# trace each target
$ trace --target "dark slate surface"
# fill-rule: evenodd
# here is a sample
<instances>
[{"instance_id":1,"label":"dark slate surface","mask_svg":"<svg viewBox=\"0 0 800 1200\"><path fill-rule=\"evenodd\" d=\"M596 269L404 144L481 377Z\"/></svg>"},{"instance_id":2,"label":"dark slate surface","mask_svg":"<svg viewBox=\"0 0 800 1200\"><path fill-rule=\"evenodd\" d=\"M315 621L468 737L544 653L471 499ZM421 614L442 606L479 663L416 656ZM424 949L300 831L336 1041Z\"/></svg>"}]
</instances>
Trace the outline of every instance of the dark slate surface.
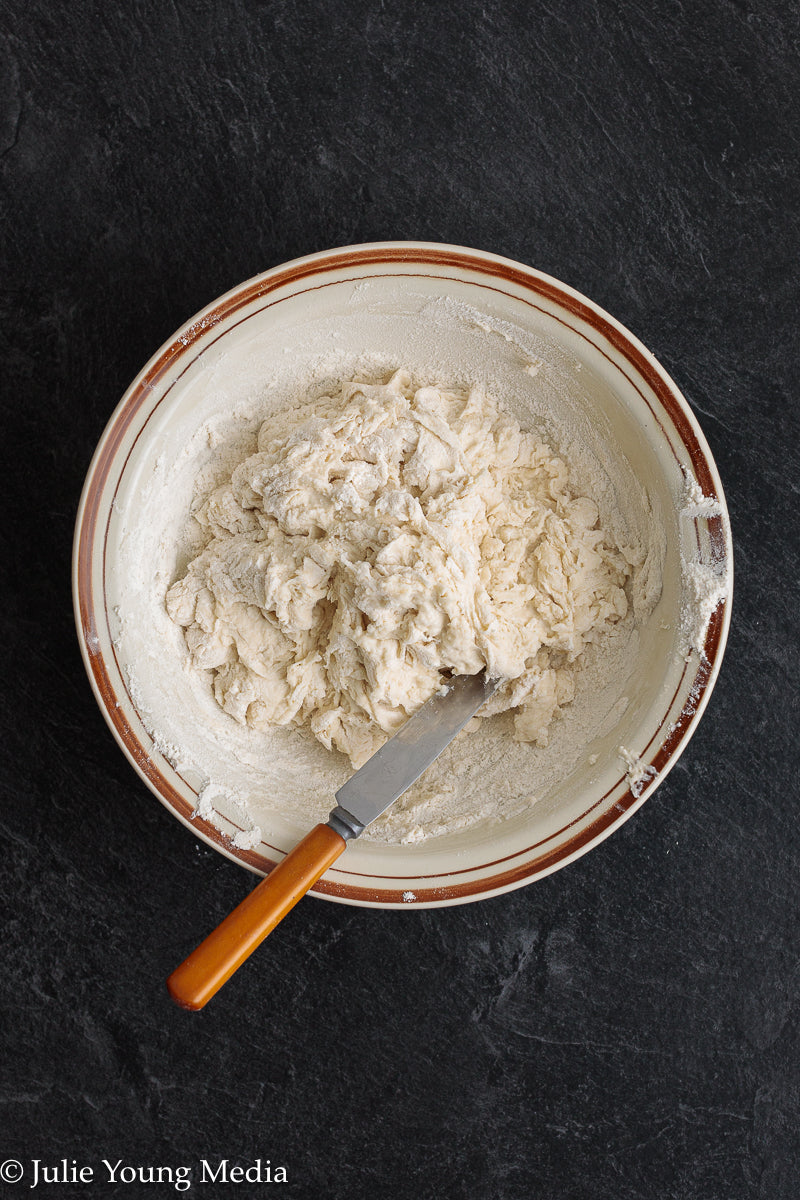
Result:
<instances>
[{"instance_id":1,"label":"dark slate surface","mask_svg":"<svg viewBox=\"0 0 800 1200\"><path fill-rule=\"evenodd\" d=\"M0 0L0 171L2 175L3 548L2 859L3 952L0 1159L19 1160L26 1175L0 1194L18 1195L33 1182L32 1159L94 1168L94 1183L49 1185L50 1195L174 1195L174 1186L109 1185L102 1162L193 1168L193 1193L262 1196L277 1184L200 1185L201 1161L285 1165L290 1179L277 1194L350 1200L565 1197L571 1200L794 1200L800 1193L798 1146L797 888L798 464L798 6L775 1L635 2L312 4L237 0L69 4ZM245 894L252 877L195 841L149 794L118 751L90 695L73 634L68 570L74 513L92 450L123 389L156 347L197 309L253 273L314 249L383 238L419 238L473 245L529 262L585 292L629 326L674 374L700 418L727 487L738 557L734 623L720 683L691 747L653 799L620 832L569 869L508 897L445 911L387 913L305 902L203 1014L187 1015L169 1005L162 981L202 932Z\"/></svg>"}]
</instances>

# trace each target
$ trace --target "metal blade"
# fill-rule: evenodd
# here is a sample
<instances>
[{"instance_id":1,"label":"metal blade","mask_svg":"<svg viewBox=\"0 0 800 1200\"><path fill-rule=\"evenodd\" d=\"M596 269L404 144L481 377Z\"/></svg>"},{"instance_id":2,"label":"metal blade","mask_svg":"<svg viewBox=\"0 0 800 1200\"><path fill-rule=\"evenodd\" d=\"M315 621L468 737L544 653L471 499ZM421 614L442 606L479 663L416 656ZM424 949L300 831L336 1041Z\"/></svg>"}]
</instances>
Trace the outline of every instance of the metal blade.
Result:
<instances>
[{"instance_id":1,"label":"metal blade","mask_svg":"<svg viewBox=\"0 0 800 1200\"><path fill-rule=\"evenodd\" d=\"M484 670L476 675L455 677L418 710L395 735L368 760L336 793L339 809L333 811L343 820L352 815L358 828L353 829L351 836L358 836L362 828L377 818L426 770L497 688L499 681L487 678Z\"/></svg>"}]
</instances>

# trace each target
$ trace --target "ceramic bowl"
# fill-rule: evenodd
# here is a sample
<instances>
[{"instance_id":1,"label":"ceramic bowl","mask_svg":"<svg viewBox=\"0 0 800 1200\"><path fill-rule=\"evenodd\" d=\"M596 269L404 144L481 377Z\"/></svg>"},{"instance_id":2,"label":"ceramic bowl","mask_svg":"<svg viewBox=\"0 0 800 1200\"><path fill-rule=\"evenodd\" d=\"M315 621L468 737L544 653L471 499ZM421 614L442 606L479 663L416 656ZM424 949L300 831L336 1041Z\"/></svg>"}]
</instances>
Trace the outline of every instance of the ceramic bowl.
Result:
<instances>
[{"instance_id":1,"label":"ceramic bowl","mask_svg":"<svg viewBox=\"0 0 800 1200\"><path fill-rule=\"evenodd\" d=\"M290 262L243 283L199 313L158 351L129 387L103 434L90 468L78 514L74 558L74 597L78 631L89 679L114 737L149 788L193 834L254 872L266 873L333 804L333 788L349 773L346 761L286 729L272 738L242 728L220 711L187 669L182 634L165 618L163 596L192 551L189 515L200 478L211 484L222 460L247 451L264 411L324 390L356 372L383 378L395 367L408 367L421 382L479 383L509 402L521 422L541 427L558 449L563 413L594 460L610 464L611 493L620 479L659 532L662 573L661 597L637 629L627 668L607 686L602 721L579 727L566 710L549 755L534 748L503 787L516 789L517 810L502 820L487 820L413 844L355 841L313 892L344 903L390 907L447 905L477 900L522 886L571 862L606 838L649 797L683 752L706 706L722 660L729 620L733 552L721 483L702 432L674 382L636 338L590 300L541 272L488 253L440 244L384 243L336 249ZM487 766L482 795L500 786Z\"/></svg>"}]
</instances>

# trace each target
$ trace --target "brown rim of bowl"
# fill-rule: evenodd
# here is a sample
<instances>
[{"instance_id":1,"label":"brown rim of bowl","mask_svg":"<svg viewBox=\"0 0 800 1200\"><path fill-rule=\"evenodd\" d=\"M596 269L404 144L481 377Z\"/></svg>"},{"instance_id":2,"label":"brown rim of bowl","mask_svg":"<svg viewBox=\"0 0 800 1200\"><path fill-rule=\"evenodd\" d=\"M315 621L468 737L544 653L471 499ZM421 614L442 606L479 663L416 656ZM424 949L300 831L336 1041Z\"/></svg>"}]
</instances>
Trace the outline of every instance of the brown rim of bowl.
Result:
<instances>
[{"instance_id":1,"label":"brown rim of bowl","mask_svg":"<svg viewBox=\"0 0 800 1200\"><path fill-rule=\"evenodd\" d=\"M145 782L170 811L229 857L257 872L268 872L285 853L267 842L261 842L276 858L234 847L228 837L207 821L194 815L193 807L162 773L125 717L100 648L97 615L107 613L104 593L98 609L92 583L93 551L102 497L124 436L141 407L168 370L221 321L288 284L309 281L308 291L346 281L310 282L322 273L367 265L447 268L472 271L500 283L507 282L555 305L585 323L618 352L651 389L666 412L685 451L704 495L716 498L725 510L724 499L710 459L695 431L695 422L679 391L641 344L601 309L550 277L508 260L464 248L412 243L386 243L350 247L314 255L274 268L237 287L187 323L140 373L111 417L89 470L77 517L73 570L76 622L87 672L104 716L119 744ZM731 589L712 615L684 706L650 760L644 760L663 728L691 667L687 660L677 687L640 759L654 774L649 786L633 791L623 776L584 812L549 837L502 858L458 871L418 877L377 876L393 882L402 878L405 887L378 888L333 882L331 870L313 889L326 898L354 904L402 907L458 903L518 887L557 869L589 850L633 814L678 759L701 716L721 663L730 617ZM732 574L729 540L721 516L707 520L712 557ZM430 887L418 886L417 880L471 874L497 867L501 870L481 879ZM622 787L619 798L591 822L554 847L545 847L588 817ZM660 417L630 374L623 372L658 423L677 461L676 451ZM106 620L106 630L119 679L124 682ZM509 295L502 287L469 280L474 284ZM180 377L179 372L156 404L157 409ZM513 860L540 850L535 857L513 866ZM410 883L415 884L412 905L405 899ZM601 345L587 338L595 349L608 358ZM139 717L135 703L126 690L127 701ZM408 271L411 276L424 276L424 269ZM204 353L217 339L212 337L199 353ZM103 534L103 560L109 525ZM542 311L531 298L522 301ZM275 300L248 315L254 317ZM572 333L587 336L569 324ZM101 577L105 589L105 560Z\"/></svg>"}]
</instances>

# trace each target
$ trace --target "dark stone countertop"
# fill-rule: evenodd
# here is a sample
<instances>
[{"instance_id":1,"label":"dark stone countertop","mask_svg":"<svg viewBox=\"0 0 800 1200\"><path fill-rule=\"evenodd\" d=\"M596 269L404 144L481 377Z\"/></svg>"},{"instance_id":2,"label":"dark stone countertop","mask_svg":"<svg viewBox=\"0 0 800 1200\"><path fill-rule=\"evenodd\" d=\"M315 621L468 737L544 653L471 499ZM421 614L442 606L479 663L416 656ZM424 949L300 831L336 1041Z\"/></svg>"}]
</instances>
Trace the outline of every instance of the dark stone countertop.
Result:
<instances>
[{"instance_id":1,"label":"dark stone countertop","mask_svg":"<svg viewBox=\"0 0 800 1200\"><path fill-rule=\"evenodd\" d=\"M368 1200L567 1198L571 1200L795 1200L800 1194L798 1028L797 776L798 576L798 7L771 0L649 5L612 2L312 4L247 0L67 5L0 0L0 172L2 176L3 545L2 866L3 947L0 1160L19 1160L26 1175L0 1193L20 1196L33 1180L33 1161L94 1169L93 1182L42 1186L49 1196L175 1195L176 1185L109 1184L102 1162L192 1169L193 1194L264 1195L277 1185L201 1183L201 1162L287 1167L280 1195ZM113 742L88 688L73 631L69 575L74 510L93 449L123 390L157 346L201 306L253 273L314 249L387 238L459 242L528 262L591 296L638 335L677 380L703 425L726 487L735 539L737 579L732 630L719 684L691 746L655 796L614 837L567 869L514 894L461 908L393 913L305 901L204 1013L189 1016L168 1003L163 981L215 916L223 916L252 885L251 877L192 838L150 795Z\"/></svg>"}]
</instances>

